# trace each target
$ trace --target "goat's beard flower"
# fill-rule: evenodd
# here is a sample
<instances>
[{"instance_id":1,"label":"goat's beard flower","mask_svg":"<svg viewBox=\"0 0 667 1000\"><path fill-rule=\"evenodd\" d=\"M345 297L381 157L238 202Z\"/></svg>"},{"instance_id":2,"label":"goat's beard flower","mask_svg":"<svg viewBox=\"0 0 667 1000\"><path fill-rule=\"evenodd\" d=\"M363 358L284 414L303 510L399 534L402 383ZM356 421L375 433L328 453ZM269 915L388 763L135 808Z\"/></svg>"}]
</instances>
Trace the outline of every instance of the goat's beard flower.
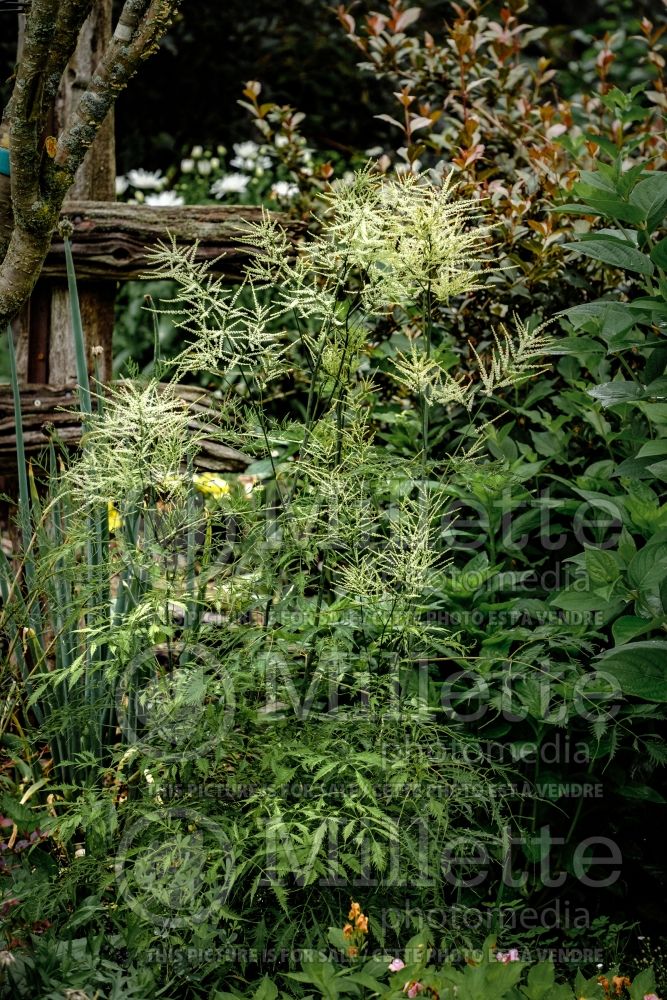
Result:
<instances>
[{"instance_id":1,"label":"goat's beard flower","mask_svg":"<svg viewBox=\"0 0 667 1000\"><path fill-rule=\"evenodd\" d=\"M457 199L450 179L437 188L423 176L409 174L390 180L367 170L356 174L348 183L339 183L329 196L330 217L327 229L344 250L347 262L361 272L365 278L364 305L375 312L381 312L400 302L413 301L426 291L436 300L445 301L456 295L478 289L483 265L488 262L488 228L479 223L479 205L473 201Z\"/></svg>"}]
</instances>

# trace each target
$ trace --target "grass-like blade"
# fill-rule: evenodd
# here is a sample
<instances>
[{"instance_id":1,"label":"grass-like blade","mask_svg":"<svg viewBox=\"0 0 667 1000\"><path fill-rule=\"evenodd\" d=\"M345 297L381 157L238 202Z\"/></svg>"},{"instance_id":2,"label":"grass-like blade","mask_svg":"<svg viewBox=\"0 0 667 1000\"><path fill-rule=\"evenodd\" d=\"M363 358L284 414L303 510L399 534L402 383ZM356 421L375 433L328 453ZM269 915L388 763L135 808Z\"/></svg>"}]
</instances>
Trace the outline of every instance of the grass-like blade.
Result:
<instances>
[{"instance_id":1,"label":"grass-like blade","mask_svg":"<svg viewBox=\"0 0 667 1000\"><path fill-rule=\"evenodd\" d=\"M64 243L72 325L72 331L74 340L77 377L79 392L80 407L84 416L90 416L92 412L92 404L86 354L85 340L82 323L77 285L70 240L65 238Z\"/></svg>"}]
</instances>

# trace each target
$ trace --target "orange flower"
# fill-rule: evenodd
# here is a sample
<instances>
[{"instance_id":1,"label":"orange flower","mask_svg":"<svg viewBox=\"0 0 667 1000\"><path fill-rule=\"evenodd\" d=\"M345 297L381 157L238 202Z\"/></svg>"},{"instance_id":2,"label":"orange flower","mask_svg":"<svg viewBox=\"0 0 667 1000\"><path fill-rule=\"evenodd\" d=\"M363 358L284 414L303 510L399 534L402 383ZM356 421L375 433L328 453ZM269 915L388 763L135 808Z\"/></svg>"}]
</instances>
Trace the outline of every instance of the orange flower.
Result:
<instances>
[{"instance_id":1,"label":"orange flower","mask_svg":"<svg viewBox=\"0 0 667 1000\"><path fill-rule=\"evenodd\" d=\"M350 910L348 916L349 919L352 920L358 917L361 913L361 908L359 903L352 901Z\"/></svg>"},{"instance_id":2,"label":"orange flower","mask_svg":"<svg viewBox=\"0 0 667 1000\"><path fill-rule=\"evenodd\" d=\"M347 952L348 956L352 957L356 957L358 954L358 948L352 946L347 949Z\"/></svg>"},{"instance_id":3,"label":"orange flower","mask_svg":"<svg viewBox=\"0 0 667 1000\"><path fill-rule=\"evenodd\" d=\"M614 976L612 980L614 988L616 995L620 995L624 987L628 987L631 986L631 981L629 978L620 976Z\"/></svg>"},{"instance_id":4,"label":"orange flower","mask_svg":"<svg viewBox=\"0 0 667 1000\"><path fill-rule=\"evenodd\" d=\"M368 932L368 918L363 914L359 914L356 919L355 923L356 929L362 933L367 934Z\"/></svg>"},{"instance_id":5,"label":"orange flower","mask_svg":"<svg viewBox=\"0 0 667 1000\"><path fill-rule=\"evenodd\" d=\"M610 984L607 978L603 976L599 976L597 980L598 982L603 988L606 997L609 997Z\"/></svg>"},{"instance_id":6,"label":"orange flower","mask_svg":"<svg viewBox=\"0 0 667 1000\"><path fill-rule=\"evenodd\" d=\"M347 938L351 937L352 933L353 933L353 929L352 925L348 923L344 926L343 931L343 935Z\"/></svg>"}]
</instances>

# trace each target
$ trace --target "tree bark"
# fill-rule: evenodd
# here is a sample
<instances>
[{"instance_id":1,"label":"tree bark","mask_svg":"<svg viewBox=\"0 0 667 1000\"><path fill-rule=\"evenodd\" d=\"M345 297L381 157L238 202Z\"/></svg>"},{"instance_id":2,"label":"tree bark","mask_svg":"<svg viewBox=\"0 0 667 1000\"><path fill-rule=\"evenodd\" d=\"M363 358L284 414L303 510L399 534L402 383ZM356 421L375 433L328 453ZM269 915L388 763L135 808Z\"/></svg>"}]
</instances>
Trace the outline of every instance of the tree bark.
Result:
<instances>
[{"instance_id":1,"label":"tree bark","mask_svg":"<svg viewBox=\"0 0 667 1000\"><path fill-rule=\"evenodd\" d=\"M101 60L112 36L112 0L97 0L80 33L76 51L68 66L55 106L56 132L62 131L70 120L91 83L96 67ZM104 382L112 376L112 350L116 289L115 284L107 282L82 282L78 287L83 326L89 358L89 370L95 370L91 354L93 347L101 347L102 351L98 358L100 376ZM115 152L114 115L112 109L101 126L94 142L88 151L68 193L68 198L115 202ZM49 353L48 367L49 381L55 384L63 384L75 378L76 368L73 338L71 334L70 305L66 282L53 283L51 291Z\"/></svg>"},{"instance_id":2,"label":"tree bark","mask_svg":"<svg viewBox=\"0 0 667 1000\"><path fill-rule=\"evenodd\" d=\"M11 152L13 228L8 250L0 265L0 330L16 315L33 290L59 218L60 209L85 156L112 109L117 95L139 68L140 62L156 49L180 0L127 0L113 36L81 96L56 140L49 130L50 116L55 116L55 104L63 73L75 50L84 21L92 9L93 0L32 0L27 17L22 57L18 65L13 93L8 108Z\"/></svg>"}]
</instances>

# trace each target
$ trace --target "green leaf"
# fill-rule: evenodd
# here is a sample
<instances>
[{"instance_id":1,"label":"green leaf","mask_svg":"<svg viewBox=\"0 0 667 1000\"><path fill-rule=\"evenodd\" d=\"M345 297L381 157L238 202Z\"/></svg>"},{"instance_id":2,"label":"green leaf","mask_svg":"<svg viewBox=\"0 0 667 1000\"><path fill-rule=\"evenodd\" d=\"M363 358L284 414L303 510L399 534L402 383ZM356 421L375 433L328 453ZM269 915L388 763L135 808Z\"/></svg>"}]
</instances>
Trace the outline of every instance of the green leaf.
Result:
<instances>
[{"instance_id":1,"label":"green leaf","mask_svg":"<svg viewBox=\"0 0 667 1000\"><path fill-rule=\"evenodd\" d=\"M658 617L664 613L664 604L661 594L661 588L667 577L667 543L653 544L649 543L634 556L628 565L628 584L638 592L635 610L639 613L653 617Z\"/></svg>"},{"instance_id":2,"label":"green leaf","mask_svg":"<svg viewBox=\"0 0 667 1000\"><path fill-rule=\"evenodd\" d=\"M663 269L667 269L667 236L654 245L651 251L650 255L653 262L659 267Z\"/></svg>"},{"instance_id":3,"label":"green leaf","mask_svg":"<svg viewBox=\"0 0 667 1000\"><path fill-rule=\"evenodd\" d=\"M80 411L86 416L92 414L92 404L87 365L85 341L83 330L76 279L70 239L65 239L64 243L66 262L66 268L74 344L79 395Z\"/></svg>"},{"instance_id":4,"label":"green leaf","mask_svg":"<svg viewBox=\"0 0 667 1000\"><path fill-rule=\"evenodd\" d=\"M641 296L626 304L629 309L636 313L644 312L649 314L649 317L656 317L658 321L663 321L667 314L667 300L658 296ZM643 317L638 317L641 321Z\"/></svg>"},{"instance_id":5,"label":"green leaf","mask_svg":"<svg viewBox=\"0 0 667 1000\"><path fill-rule=\"evenodd\" d=\"M586 591L576 587L567 588L557 594L550 602L552 606L565 610L581 612L601 610L605 610L615 606L616 602L611 602L608 597L591 591Z\"/></svg>"},{"instance_id":6,"label":"green leaf","mask_svg":"<svg viewBox=\"0 0 667 1000\"><path fill-rule=\"evenodd\" d=\"M553 963L548 961L544 961L539 963L531 968L528 974L526 986L522 988L522 992L531 1000L542 1000L543 996L555 985L555 971Z\"/></svg>"},{"instance_id":7,"label":"green leaf","mask_svg":"<svg viewBox=\"0 0 667 1000\"><path fill-rule=\"evenodd\" d=\"M591 190L601 192L606 196L614 196L616 193L616 187L612 179L599 170L593 171L583 170L580 175L580 179L574 184L573 189L574 193L581 197L587 197Z\"/></svg>"},{"instance_id":8,"label":"green leaf","mask_svg":"<svg viewBox=\"0 0 667 1000\"><path fill-rule=\"evenodd\" d=\"M580 242L563 244L564 248L600 261L612 266L650 276L654 270L654 266L649 257L630 244L614 237L605 236L592 238Z\"/></svg>"},{"instance_id":9,"label":"green leaf","mask_svg":"<svg viewBox=\"0 0 667 1000\"><path fill-rule=\"evenodd\" d=\"M637 321L637 317L627 304L602 300L598 300L569 308L563 312L577 330L590 321L596 321L599 325L600 331L609 336L621 334L632 328Z\"/></svg>"},{"instance_id":10,"label":"green leaf","mask_svg":"<svg viewBox=\"0 0 667 1000\"><path fill-rule=\"evenodd\" d=\"M646 397L646 388L632 381L619 379L612 382L604 383L587 390L588 394L597 401L605 408L624 403L640 400Z\"/></svg>"},{"instance_id":11,"label":"green leaf","mask_svg":"<svg viewBox=\"0 0 667 1000\"><path fill-rule=\"evenodd\" d=\"M631 560L628 567L628 579L631 585L639 589L643 589L660 583L667 575L667 544L645 545Z\"/></svg>"},{"instance_id":12,"label":"green leaf","mask_svg":"<svg viewBox=\"0 0 667 1000\"><path fill-rule=\"evenodd\" d=\"M599 669L609 673L616 679L623 693L654 702L667 702L667 642L660 640L648 640L643 642L630 643L608 651L598 658L597 663Z\"/></svg>"},{"instance_id":13,"label":"green leaf","mask_svg":"<svg viewBox=\"0 0 667 1000\"><path fill-rule=\"evenodd\" d=\"M627 615L619 618L612 624L612 634L616 645L618 646L628 642L640 635L653 630L659 626L662 620L661 618L657 618L649 620L633 615Z\"/></svg>"},{"instance_id":14,"label":"green leaf","mask_svg":"<svg viewBox=\"0 0 667 1000\"><path fill-rule=\"evenodd\" d=\"M278 996L278 990L274 983L265 975L258 988L253 995L252 1000L275 1000Z\"/></svg>"},{"instance_id":15,"label":"green leaf","mask_svg":"<svg viewBox=\"0 0 667 1000\"><path fill-rule=\"evenodd\" d=\"M592 133L584 133L585 138L599 146L603 150L614 160L618 155L618 148L612 141L602 136ZM595 177L597 174L587 171L582 171L582 178L590 174Z\"/></svg>"},{"instance_id":16,"label":"green leaf","mask_svg":"<svg viewBox=\"0 0 667 1000\"><path fill-rule=\"evenodd\" d=\"M648 470L654 478L662 480L663 482L667 482L667 460L657 462L653 463L648 466Z\"/></svg>"},{"instance_id":17,"label":"green leaf","mask_svg":"<svg viewBox=\"0 0 667 1000\"><path fill-rule=\"evenodd\" d=\"M336 949L344 952L349 945L349 941L345 937L341 928L335 927L330 927L327 936L328 942Z\"/></svg>"},{"instance_id":18,"label":"green leaf","mask_svg":"<svg viewBox=\"0 0 667 1000\"><path fill-rule=\"evenodd\" d=\"M647 177L637 183L630 195L630 201L642 211L643 219L647 224L649 231L654 231L667 213L667 172L653 172Z\"/></svg>"},{"instance_id":19,"label":"green leaf","mask_svg":"<svg viewBox=\"0 0 667 1000\"><path fill-rule=\"evenodd\" d=\"M642 458L646 457L655 458L667 456L667 439L661 439L657 440L649 441L642 445L637 455L638 458Z\"/></svg>"},{"instance_id":20,"label":"green leaf","mask_svg":"<svg viewBox=\"0 0 667 1000\"><path fill-rule=\"evenodd\" d=\"M663 375L650 381L646 386L646 390L647 394L653 397L663 399L667 398L667 376Z\"/></svg>"},{"instance_id":21,"label":"green leaf","mask_svg":"<svg viewBox=\"0 0 667 1000\"><path fill-rule=\"evenodd\" d=\"M591 585L595 588L600 587L613 582L619 577L620 573L619 565L613 555L609 552L603 549L597 548L587 548L585 555L585 564Z\"/></svg>"},{"instance_id":22,"label":"green leaf","mask_svg":"<svg viewBox=\"0 0 667 1000\"><path fill-rule=\"evenodd\" d=\"M558 984L553 987L544 995L543 1000L573 1000L574 995L571 988L565 984Z\"/></svg>"},{"instance_id":23,"label":"green leaf","mask_svg":"<svg viewBox=\"0 0 667 1000\"><path fill-rule=\"evenodd\" d=\"M636 544L632 536L623 526L618 544L618 552L624 562L627 563L632 559L637 550Z\"/></svg>"},{"instance_id":24,"label":"green leaf","mask_svg":"<svg viewBox=\"0 0 667 1000\"><path fill-rule=\"evenodd\" d=\"M360 971L349 975L346 977L348 982L354 983L365 987L375 993L379 993L386 987L376 979L364 971Z\"/></svg>"},{"instance_id":25,"label":"green leaf","mask_svg":"<svg viewBox=\"0 0 667 1000\"><path fill-rule=\"evenodd\" d=\"M636 976L630 988L630 992L631 1000L643 1000L644 995L655 993L656 989L654 971L650 968L644 970Z\"/></svg>"},{"instance_id":26,"label":"green leaf","mask_svg":"<svg viewBox=\"0 0 667 1000\"><path fill-rule=\"evenodd\" d=\"M558 356L566 356L571 355L577 357L585 367L590 367L587 363L587 359L595 360L598 357L606 354L606 347L591 337L580 335L575 335L563 339L559 339L558 344L551 349L552 354Z\"/></svg>"},{"instance_id":27,"label":"green leaf","mask_svg":"<svg viewBox=\"0 0 667 1000\"><path fill-rule=\"evenodd\" d=\"M638 407L650 422L660 427L667 427L667 403L657 402L639 402Z\"/></svg>"},{"instance_id":28,"label":"green leaf","mask_svg":"<svg viewBox=\"0 0 667 1000\"><path fill-rule=\"evenodd\" d=\"M580 204L570 203L556 207L553 211L570 214L603 216L612 220L627 222L634 225L640 225L644 220L643 212L639 207L628 203L614 197L595 197L587 196L586 202Z\"/></svg>"},{"instance_id":29,"label":"green leaf","mask_svg":"<svg viewBox=\"0 0 667 1000\"><path fill-rule=\"evenodd\" d=\"M635 784L620 787L618 791L625 798L658 804L665 804L666 801L660 793L648 786Z\"/></svg>"}]
</instances>

